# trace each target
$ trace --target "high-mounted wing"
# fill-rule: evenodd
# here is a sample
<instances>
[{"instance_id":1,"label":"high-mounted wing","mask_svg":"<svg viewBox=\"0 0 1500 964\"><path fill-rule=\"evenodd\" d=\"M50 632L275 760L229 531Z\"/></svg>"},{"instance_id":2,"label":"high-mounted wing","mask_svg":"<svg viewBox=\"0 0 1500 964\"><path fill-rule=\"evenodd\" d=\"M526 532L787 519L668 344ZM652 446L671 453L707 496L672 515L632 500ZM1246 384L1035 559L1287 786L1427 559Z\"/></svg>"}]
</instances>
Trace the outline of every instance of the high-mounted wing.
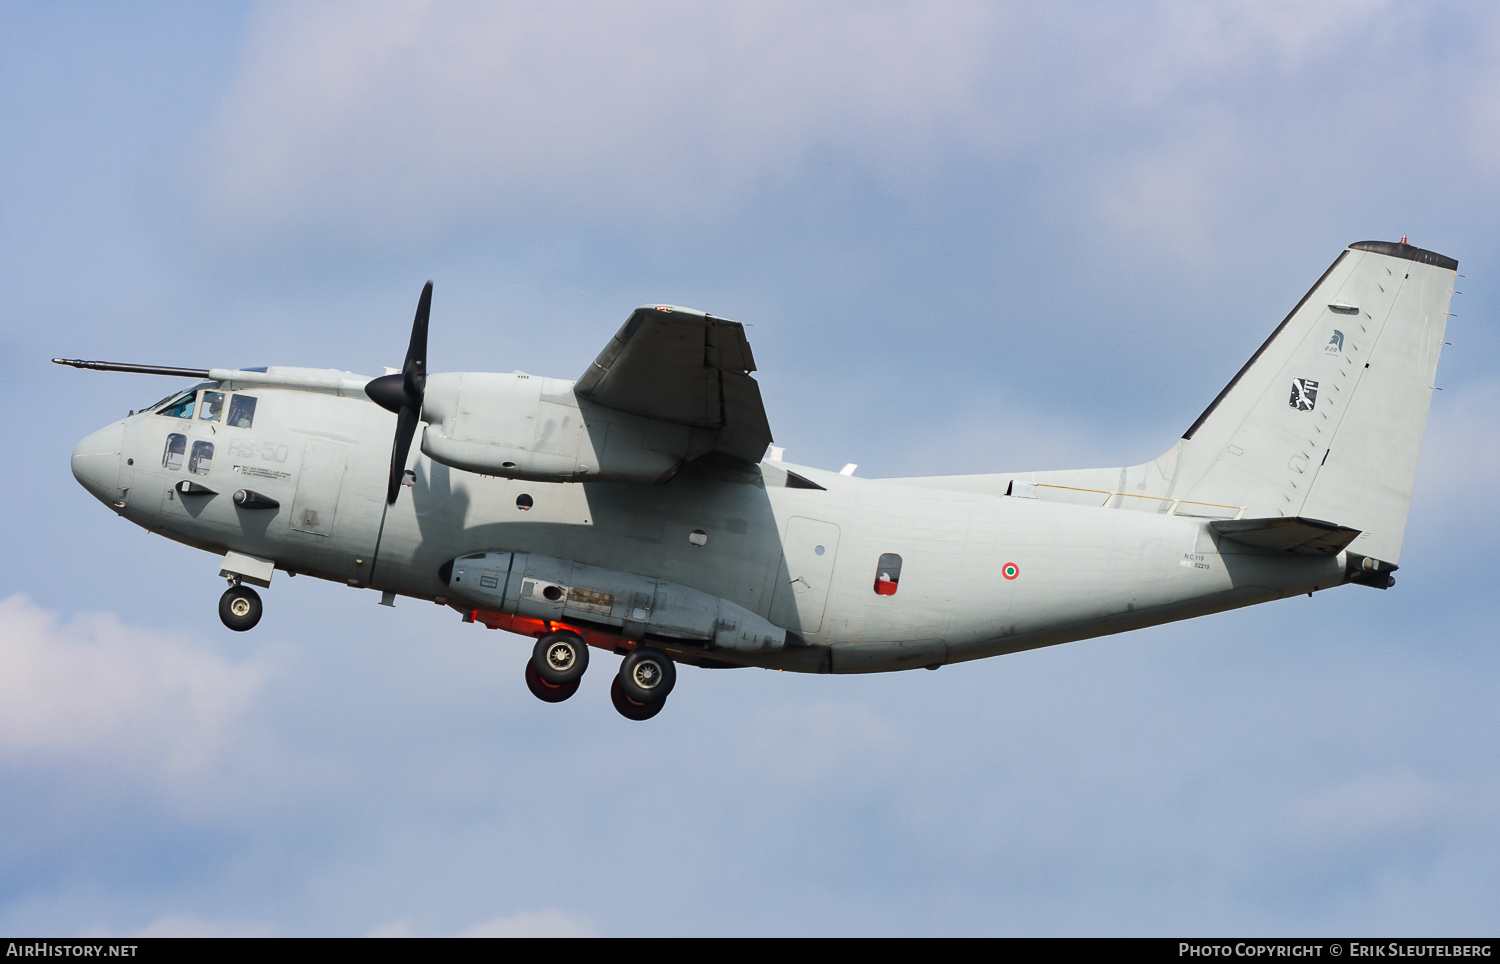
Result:
<instances>
[{"instance_id":1,"label":"high-mounted wing","mask_svg":"<svg viewBox=\"0 0 1500 964\"><path fill-rule=\"evenodd\" d=\"M749 375L756 367L742 325L690 309L666 305L638 307L575 385L576 394L602 405L639 416L711 431L711 441L702 451L717 451L758 463L772 439L757 382Z\"/></svg>"}]
</instances>

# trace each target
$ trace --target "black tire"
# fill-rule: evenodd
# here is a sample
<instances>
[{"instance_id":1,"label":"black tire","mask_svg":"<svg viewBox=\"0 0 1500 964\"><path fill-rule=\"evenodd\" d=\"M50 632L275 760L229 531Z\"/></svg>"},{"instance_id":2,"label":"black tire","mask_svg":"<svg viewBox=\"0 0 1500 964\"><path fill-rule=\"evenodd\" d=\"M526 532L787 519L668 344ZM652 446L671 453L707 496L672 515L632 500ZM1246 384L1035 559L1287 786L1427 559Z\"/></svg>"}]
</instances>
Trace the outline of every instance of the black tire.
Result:
<instances>
[{"instance_id":1,"label":"black tire","mask_svg":"<svg viewBox=\"0 0 1500 964\"><path fill-rule=\"evenodd\" d=\"M623 693L620 677L616 676L611 682L611 700L616 710L627 719L635 721L642 721L650 719L659 713L665 704L665 698L649 703L641 703L631 700Z\"/></svg>"},{"instance_id":2,"label":"black tire","mask_svg":"<svg viewBox=\"0 0 1500 964\"><path fill-rule=\"evenodd\" d=\"M222 622L228 629L239 632L251 630L260 621L263 611L262 600L252 588L243 585L230 587L221 597L219 604L219 615Z\"/></svg>"},{"instance_id":3,"label":"black tire","mask_svg":"<svg viewBox=\"0 0 1500 964\"><path fill-rule=\"evenodd\" d=\"M588 646L581 637L571 632L559 631L546 634L539 638L534 648L530 664L541 679L555 687L578 682L587 669L589 657Z\"/></svg>"},{"instance_id":4,"label":"black tire","mask_svg":"<svg viewBox=\"0 0 1500 964\"><path fill-rule=\"evenodd\" d=\"M534 665L528 661L526 666L525 677L528 688L539 700L550 703L558 703L566 700L576 693L581 682L576 679L569 683L560 685L554 685L547 682L540 677Z\"/></svg>"},{"instance_id":5,"label":"black tire","mask_svg":"<svg viewBox=\"0 0 1500 964\"><path fill-rule=\"evenodd\" d=\"M653 647L640 647L630 653L623 659L617 676L623 693L630 700L637 703L650 703L665 700L675 685L675 665L667 654Z\"/></svg>"}]
</instances>

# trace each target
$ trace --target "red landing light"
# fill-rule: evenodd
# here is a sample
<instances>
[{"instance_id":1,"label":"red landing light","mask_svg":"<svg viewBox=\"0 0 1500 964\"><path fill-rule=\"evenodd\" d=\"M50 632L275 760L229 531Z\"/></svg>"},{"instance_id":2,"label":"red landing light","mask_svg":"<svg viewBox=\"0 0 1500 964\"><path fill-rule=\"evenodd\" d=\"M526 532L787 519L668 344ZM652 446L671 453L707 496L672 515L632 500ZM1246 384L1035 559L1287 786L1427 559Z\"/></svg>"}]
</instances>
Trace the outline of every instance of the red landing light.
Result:
<instances>
[{"instance_id":1,"label":"red landing light","mask_svg":"<svg viewBox=\"0 0 1500 964\"><path fill-rule=\"evenodd\" d=\"M633 649L637 645L636 641L559 621L551 621L515 616L495 611L474 608L469 613L473 620L491 629L501 629L524 636L539 637L555 630L566 630L576 633L590 646L614 652L623 649Z\"/></svg>"}]
</instances>

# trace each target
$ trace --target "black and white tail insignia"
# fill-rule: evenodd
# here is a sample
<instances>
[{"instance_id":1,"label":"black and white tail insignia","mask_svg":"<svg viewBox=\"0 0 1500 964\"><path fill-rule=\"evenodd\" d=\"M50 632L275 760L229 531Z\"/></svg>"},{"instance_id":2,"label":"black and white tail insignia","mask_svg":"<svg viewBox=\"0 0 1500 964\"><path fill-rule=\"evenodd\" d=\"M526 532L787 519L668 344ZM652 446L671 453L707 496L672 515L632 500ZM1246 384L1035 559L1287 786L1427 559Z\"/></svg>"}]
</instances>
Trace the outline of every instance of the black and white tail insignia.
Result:
<instances>
[{"instance_id":1,"label":"black and white tail insignia","mask_svg":"<svg viewBox=\"0 0 1500 964\"><path fill-rule=\"evenodd\" d=\"M1297 378L1293 380L1289 406L1299 411L1312 411L1315 406L1317 395L1318 382L1310 379Z\"/></svg>"}]
</instances>

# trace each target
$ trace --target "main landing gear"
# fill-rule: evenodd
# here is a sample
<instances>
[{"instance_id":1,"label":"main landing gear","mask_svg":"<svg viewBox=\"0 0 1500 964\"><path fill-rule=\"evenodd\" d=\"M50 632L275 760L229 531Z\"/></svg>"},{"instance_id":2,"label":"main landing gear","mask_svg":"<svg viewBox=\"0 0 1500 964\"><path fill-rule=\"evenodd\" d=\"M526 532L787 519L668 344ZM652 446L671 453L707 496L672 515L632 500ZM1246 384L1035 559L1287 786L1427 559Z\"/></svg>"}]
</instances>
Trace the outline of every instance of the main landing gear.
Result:
<instances>
[{"instance_id":1,"label":"main landing gear","mask_svg":"<svg viewBox=\"0 0 1500 964\"><path fill-rule=\"evenodd\" d=\"M587 668L589 656L587 643L574 632L561 631L545 634L537 642L526 668L526 682L533 695L546 702L561 702L569 698L577 691L582 677Z\"/></svg>"},{"instance_id":2,"label":"main landing gear","mask_svg":"<svg viewBox=\"0 0 1500 964\"><path fill-rule=\"evenodd\" d=\"M675 683L675 665L667 654L653 647L640 647L625 656L611 684L611 700L617 711L629 720L648 720L659 713ZM525 672L528 689L541 701L554 703L561 702L575 694L588 664L588 646L580 636L567 630L545 634L537 641Z\"/></svg>"},{"instance_id":3,"label":"main landing gear","mask_svg":"<svg viewBox=\"0 0 1500 964\"><path fill-rule=\"evenodd\" d=\"M231 630L239 632L250 630L260 621L263 610L262 602L259 596L252 588L237 583L230 586L221 597L219 604L219 615L224 625Z\"/></svg>"},{"instance_id":4,"label":"main landing gear","mask_svg":"<svg viewBox=\"0 0 1500 964\"><path fill-rule=\"evenodd\" d=\"M623 659L619 670L611 685L611 700L617 711L627 719L638 721L650 719L660 712L675 683L675 664L665 653L652 647L641 647L631 652Z\"/></svg>"}]
</instances>

